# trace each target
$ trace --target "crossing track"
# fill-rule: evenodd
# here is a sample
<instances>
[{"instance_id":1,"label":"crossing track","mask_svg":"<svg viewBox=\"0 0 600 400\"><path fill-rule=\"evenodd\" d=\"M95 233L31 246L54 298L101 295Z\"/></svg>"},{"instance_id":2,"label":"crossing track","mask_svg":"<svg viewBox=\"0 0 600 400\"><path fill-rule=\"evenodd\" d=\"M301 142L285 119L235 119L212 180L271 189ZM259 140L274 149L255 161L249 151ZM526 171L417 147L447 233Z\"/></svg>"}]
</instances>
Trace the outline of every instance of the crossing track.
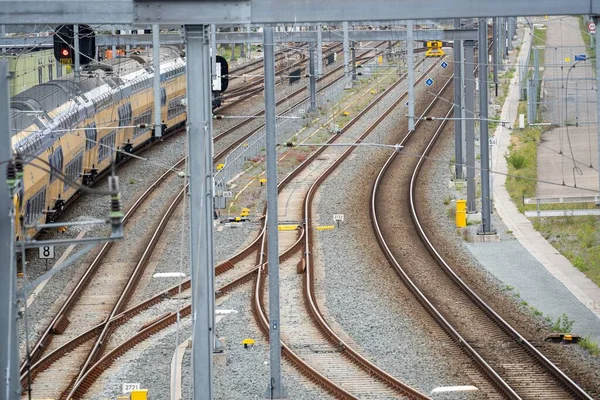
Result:
<instances>
[{"instance_id":1,"label":"crossing track","mask_svg":"<svg viewBox=\"0 0 600 400\"><path fill-rule=\"evenodd\" d=\"M418 197L417 185L419 172L426 157L403 156L403 152L427 155L443 130L445 122L430 124L421 120L426 115L432 115L443 119L450 116L452 111L451 100L452 90L450 78L426 108L419 120L418 129L413 133L406 134L401 143L404 147L401 152L394 152L381 169L374 183L371 198L371 221L378 241L390 264L404 283L428 312L432 318L481 369L503 397L514 399L564 399L568 398L587 399L592 398L504 320L454 272L450 262L442 257L442 251L430 241L422 222L424 217L418 213L425 199ZM395 216L392 222L389 217L390 213ZM445 97L446 102L438 100Z\"/></svg>"},{"instance_id":2,"label":"crossing track","mask_svg":"<svg viewBox=\"0 0 600 400\"><path fill-rule=\"evenodd\" d=\"M47 368L51 364L93 338L97 338L103 331L110 331L110 326L117 327L149 307L163 300L176 296L179 292L179 287L174 287L126 311L119 313L119 309L111 314L114 316L108 319L108 323L104 322L93 327L78 337L44 357L32 366L32 376ZM140 341L174 322L176 318L176 312L150 324L137 335L124 343L114 348L101 357L102 352L90 359L89 368L80 377L77 387L70 388L74 398L78 398L83 395L101 371L113 362L115 358ZM217 266L215 275L221 276L245 263L247 267L233 277L229 277L226 284L222 285L217 293L218 297L252 278L256 271L256 260L255 253L264 231L263 231L253 243L233 258ZM182 290L187 290L189 286L189 280L183 283ZM189 312L189 308L185 308L181 311L184 315ZM25 384L26 374L22 374L22 379ZM146 249L143 253L148 254L152 250ZM179 201L182 191L174 202ZM294 176L301 168L290 176L290 178ZM168 209L172 209L176 205L172 204ZM103 342L107 342L105 336Z\"/></svg>"},{"instance_id":3,"label":"crossing track","mask_svg":"<svg viewBox=\"0 0 600 400\"><path fill-rule=\"evenodd\" d=\"M99 254L88 268L77 285L44 331L36 343L32 348L30 356L31 364L34 365L41 357L46 350L50 348L50 343L56 334L62 334L66 328L69 314L87 286L88 286L96 272L104 256L108 251L112 244L106 243L102 248ZM125 216L124 223L126 223L136 211L157 187L171 174L173 170L180 168L184 165L185 160L184 158L171 167L171 169L157 179L135 202ZM216 154L215 160L221 159L233 148L251 135L255 130L238 139L232 144L223 149ZM214 138L215 144L227 136L235 132L236 129L229 129ZM27 368L26 361L21 366L21 375L25 373ZM303 88L293 94L298 94L307 89ZM237 125L234 128L241 126Z\"/></svg>"},{"instance_id":4,"label":"crossing track","mask_svg":"<svg viewBox=\"0 0 600 400\"><path fill-rule=\"evenodd\" d=\"M318 384L337 398L351 399L364 398L403 398L426 399L429 398L379 368L364 357L332 329L319 309L316 299L314 285L314 274L312 260L312 235L311 204L317 188L351 153L355 147L349 147L344 150L340 147L321 147L312 157L318 157L319 162L312 158L304 162L316 165L306 175L301 172L296 176L288 177L283 183L293 183L294 197L305 199L297 203L299 207L286 210L286 214L305 221L305 229L301 230L298 239L280 234L280 246L286 248L279 260L283 264L300 245L304 248L303 255L297 268L302 275L300 279L295 279L289 272L289 265L281 270L284 275L280 279L282 302L280 318L284 327L285 314L293 315L282 330L282 354L309 379ZM262 257L266 252L266 240L264 236L261 247L260 272L256 278L253 300L253 308L255 316L264 335L268 338L269 326L268 317L264 305L266 276L268 271L268 265ZM398 80L394 85L387 90L344 127L342 134L331 139L328 144L345 143L344 134L384 97L390 93L402 80ZM406 99L408 93L404 93L371 124L354 143L360 143L400 104ZM294 300L301 291L304 301L305 310L298 312L299 305ZM420 83L435 66L434 64L415 83ZM307 319L300 318L303 312L308 314ZM280 184L280 192L285 189Z\"/></svg>"},{"instance_id":5,"label":"crossing track","mask_svg":"<svg viewBox=\"0 0 600 400\"><path fill-rule=\"evenodd\" d=\"M111 243L104 244L99 254L90 265L63 304L59 310L52 319L35 344L32 348L30 354L30 364L35 366L37 362L48 349L51 349L50 345L55 335L62 335L68 325L68 318L71 311L80 298L85 288L89 285L104 257L112 245ZM150 196L153 191L175 170L184 166L185 159L184 158L171 167L171 169L162 175L136 200L127 213L124 220L124 224L134 215L136 211ZM223 158L227 152L249 137L253 132L244 135L232 144L223 149L215 156L215 160ZM215 143L235 132L242 124L235 125L235 127L224 132L214 138ZM20 374L26 380L21 383L25 384L27 377L27 359L21 365ZM181 127L168 133L168 135L174 135L182 132L185 128ZM296 95L307 89L303 87L291 95ZM35 369L32 374L34 376L38 373ZM56 357L61 351L53 353ZM46 363L44 369L49 365ZM139 277L133 280L137 281Z\"/></svg>"},{"instance_id":6,"label":"crossing track","mask_svg":"<svg viewBox=\"0 0 600 400\"><path fill-rule=\"evenodd\" d=\"M34 377L75 349L81 350L80 346L85 343L89 346L91 339L95 340L78 375L72 379L69 389L64 391L61 398L80 398L91 384L104 365L112 363L117 356L136 343L145 335L150 335L173 322L173 316L167 316L151 324L140 332L139 337L135 337L111 350L108 354L103 355L108 338L113 330L141 311L178 292L178 287L162 293L127 311L123 311L131 295L147 261L169 217L185 193L182 189L168 208L168 212L163 218L153 234L134 271L129 278L123 291L114 305L105 321L95 326L64 344L52 350L47 356L43 357L43 350L48 349L54 334L64 332L66 317L77 298L85 288L89 281L83 281L77 286L78 290L72 293L70 297L33 350L32 357L31 376ZM262 234L251 245L239 254L221 265L217 266L216 275L220 275L233 268L235 264L248 257L255 249ZM257 263L250 263L251 268L240 276L233 278L219 290L218 296L249 280L256 271L253 267ZM21 378L23 385L28 382L27 365L23 364ZM166 178L167 173L145 193L146 198L159 183ZM85 274L89 279L94 273L93 265ZM98 266L103 255L99 255L93 264ZM178 168L184 163L183 159L172 168ZM144 200L143 196L135 204L141 204ZM110 246L106 246L100 254L104 254ZM128 214L127 219L134 212L135 206ZM183 288L189 287L189 282L184 282ZM221 157L224 150L217 157ZM182 313L189 312L184 309Z\"/></svg>"},{"instance_id":7,"label":"crossing track","mask_svg":"<svg viewBox=\"0 0 600 400\"><path fill-rule=\"evenodd\" d=\"M318 90L320 91L324 90L340 81L344 76L338 74L343 70L343 66L338 66L325 74L316 81L323 83ZM218 134L214 138L215 142L227 136L248 124L254 119L264 115L264 109L260 110L249 118L242 118L240 122ZM265 126L261 124L249 132L242 135L229 144L222 154L225 155L245 141ZM302 87L277 101L275 106L279 106L306 92L306 87ZM368 51L357 58L357 61L367 61L381 54L381 51ZM279 114L283 114L290 109L292 109L308 99L308 96L304 96ZM216 163L224 157L216 156L214 159ZM379 47L383 44L379 44L374 47Z\"/></svg>"}]
</instances>

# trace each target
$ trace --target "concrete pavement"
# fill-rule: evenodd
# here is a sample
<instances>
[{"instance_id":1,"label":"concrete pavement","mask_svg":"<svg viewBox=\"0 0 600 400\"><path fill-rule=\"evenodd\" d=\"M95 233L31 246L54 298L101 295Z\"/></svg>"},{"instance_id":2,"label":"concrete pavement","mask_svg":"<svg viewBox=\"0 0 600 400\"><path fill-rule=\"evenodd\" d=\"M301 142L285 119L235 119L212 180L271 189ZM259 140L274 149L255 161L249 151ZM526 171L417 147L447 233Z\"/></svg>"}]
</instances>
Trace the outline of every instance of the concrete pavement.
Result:
<instances>
[{"instance_id":1,"label":"concrete pavement","mask_svg":"<svg viewBox=\"0 0 600 400\"><path fill-rule=\"evenodd\" d=\"M505 187L506 175L508 168L504 155L508 153L511 129L499 125L495 132L496 144L493 149L492 170L498 172L495 176L493 182L493 191L496 211L521 245L531 253L546 269L553 277L557 279L583 304L600 319L600 289L580 271L573 267L569 261L563 256L538 232L533 227L532 223L520 212L512 201ZM518 84L518 70L511 81L510 90L502 109L501 120L515 121L517 117L517 109L519 101ZM526 50L531 39L531 35L526 33L518 60L524 60L527 56Z\"/></svg>"}]
</instances>

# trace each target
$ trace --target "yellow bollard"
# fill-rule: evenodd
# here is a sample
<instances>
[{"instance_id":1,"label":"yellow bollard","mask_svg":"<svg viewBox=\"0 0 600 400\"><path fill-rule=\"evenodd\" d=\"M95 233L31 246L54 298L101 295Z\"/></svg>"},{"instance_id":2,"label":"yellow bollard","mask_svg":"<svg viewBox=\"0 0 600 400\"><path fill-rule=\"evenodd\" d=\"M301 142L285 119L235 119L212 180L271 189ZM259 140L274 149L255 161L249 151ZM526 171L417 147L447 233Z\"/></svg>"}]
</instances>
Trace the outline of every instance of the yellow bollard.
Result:
<instances>
[{"instance_id":1,"label":"yellow bollard","mask_svg":"<svg viewBox=\"0 0 600 400\"><path fill-rule=\"evenodd\" d=\"M466 204L466 200L456 200L456 227L459 228L466 227L467 221Z\"/></svg>"},{"instance_id":2,"label":"yellow bollard","mask_svg":"<svg viewBox=\"0 0 600 400\"><path fill-rule=\"evenodd\" d=\"M135 390L131 392L130 397L131 395L131 400L147 400L148 396L148 389L141 389L139 390Z\"/></svg>"}]
</instances>

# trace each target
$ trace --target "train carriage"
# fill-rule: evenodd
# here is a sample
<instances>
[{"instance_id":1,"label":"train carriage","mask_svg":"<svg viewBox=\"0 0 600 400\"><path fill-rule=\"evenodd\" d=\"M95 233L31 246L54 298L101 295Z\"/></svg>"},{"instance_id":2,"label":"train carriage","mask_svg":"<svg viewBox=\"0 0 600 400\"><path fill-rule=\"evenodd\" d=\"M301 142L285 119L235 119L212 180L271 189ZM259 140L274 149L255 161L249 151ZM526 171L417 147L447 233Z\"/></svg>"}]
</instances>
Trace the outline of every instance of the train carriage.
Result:
<instances>
[{"instance_id":1,"label":"train carriage","mask_svg":"<svg viewBox=\"0 0 600 400\"><path fill-rule=\"evenodd\" d=\"M72 74L28 89L11 99L11 115L13 130L12 145L15 152L21 153L24 159L24 188L14 203L22 205L18 211L27 226L55 220L79 191L74 183L89 185L115 161L119 161L131 153L154 140L154 110L152 57L135 54L130 56L107 60L84 67L79 82L74 82ZM186 88L185 61L181 58L179 48L164 46L160 48L161 68L161 119L163 128L169 129L182 125L186 119ZM17 220L16 235L21 236L21 228ZM31 235L37 233L33 229L27 233ZM67 176L68 183L60 176Z\"/></svg>"}]
</instances>

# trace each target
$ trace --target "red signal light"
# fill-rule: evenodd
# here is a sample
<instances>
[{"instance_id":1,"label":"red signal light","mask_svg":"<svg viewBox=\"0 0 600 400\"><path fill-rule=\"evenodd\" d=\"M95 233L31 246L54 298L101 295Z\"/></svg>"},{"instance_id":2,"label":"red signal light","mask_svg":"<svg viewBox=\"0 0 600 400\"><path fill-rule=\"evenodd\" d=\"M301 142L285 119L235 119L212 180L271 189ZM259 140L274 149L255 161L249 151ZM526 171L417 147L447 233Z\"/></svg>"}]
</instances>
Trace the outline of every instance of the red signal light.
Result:
<instances>
[{"instance_id":1,"label":"red signal light","mask_svg":"<svg viewBox=\"0 0 600 400\"><path fill-rule=\"evenodd\" d=\"M68 49L62 49L61 54L61 55L65 57L69 56L70 52Z\"/></svg>"}]
</instances>

